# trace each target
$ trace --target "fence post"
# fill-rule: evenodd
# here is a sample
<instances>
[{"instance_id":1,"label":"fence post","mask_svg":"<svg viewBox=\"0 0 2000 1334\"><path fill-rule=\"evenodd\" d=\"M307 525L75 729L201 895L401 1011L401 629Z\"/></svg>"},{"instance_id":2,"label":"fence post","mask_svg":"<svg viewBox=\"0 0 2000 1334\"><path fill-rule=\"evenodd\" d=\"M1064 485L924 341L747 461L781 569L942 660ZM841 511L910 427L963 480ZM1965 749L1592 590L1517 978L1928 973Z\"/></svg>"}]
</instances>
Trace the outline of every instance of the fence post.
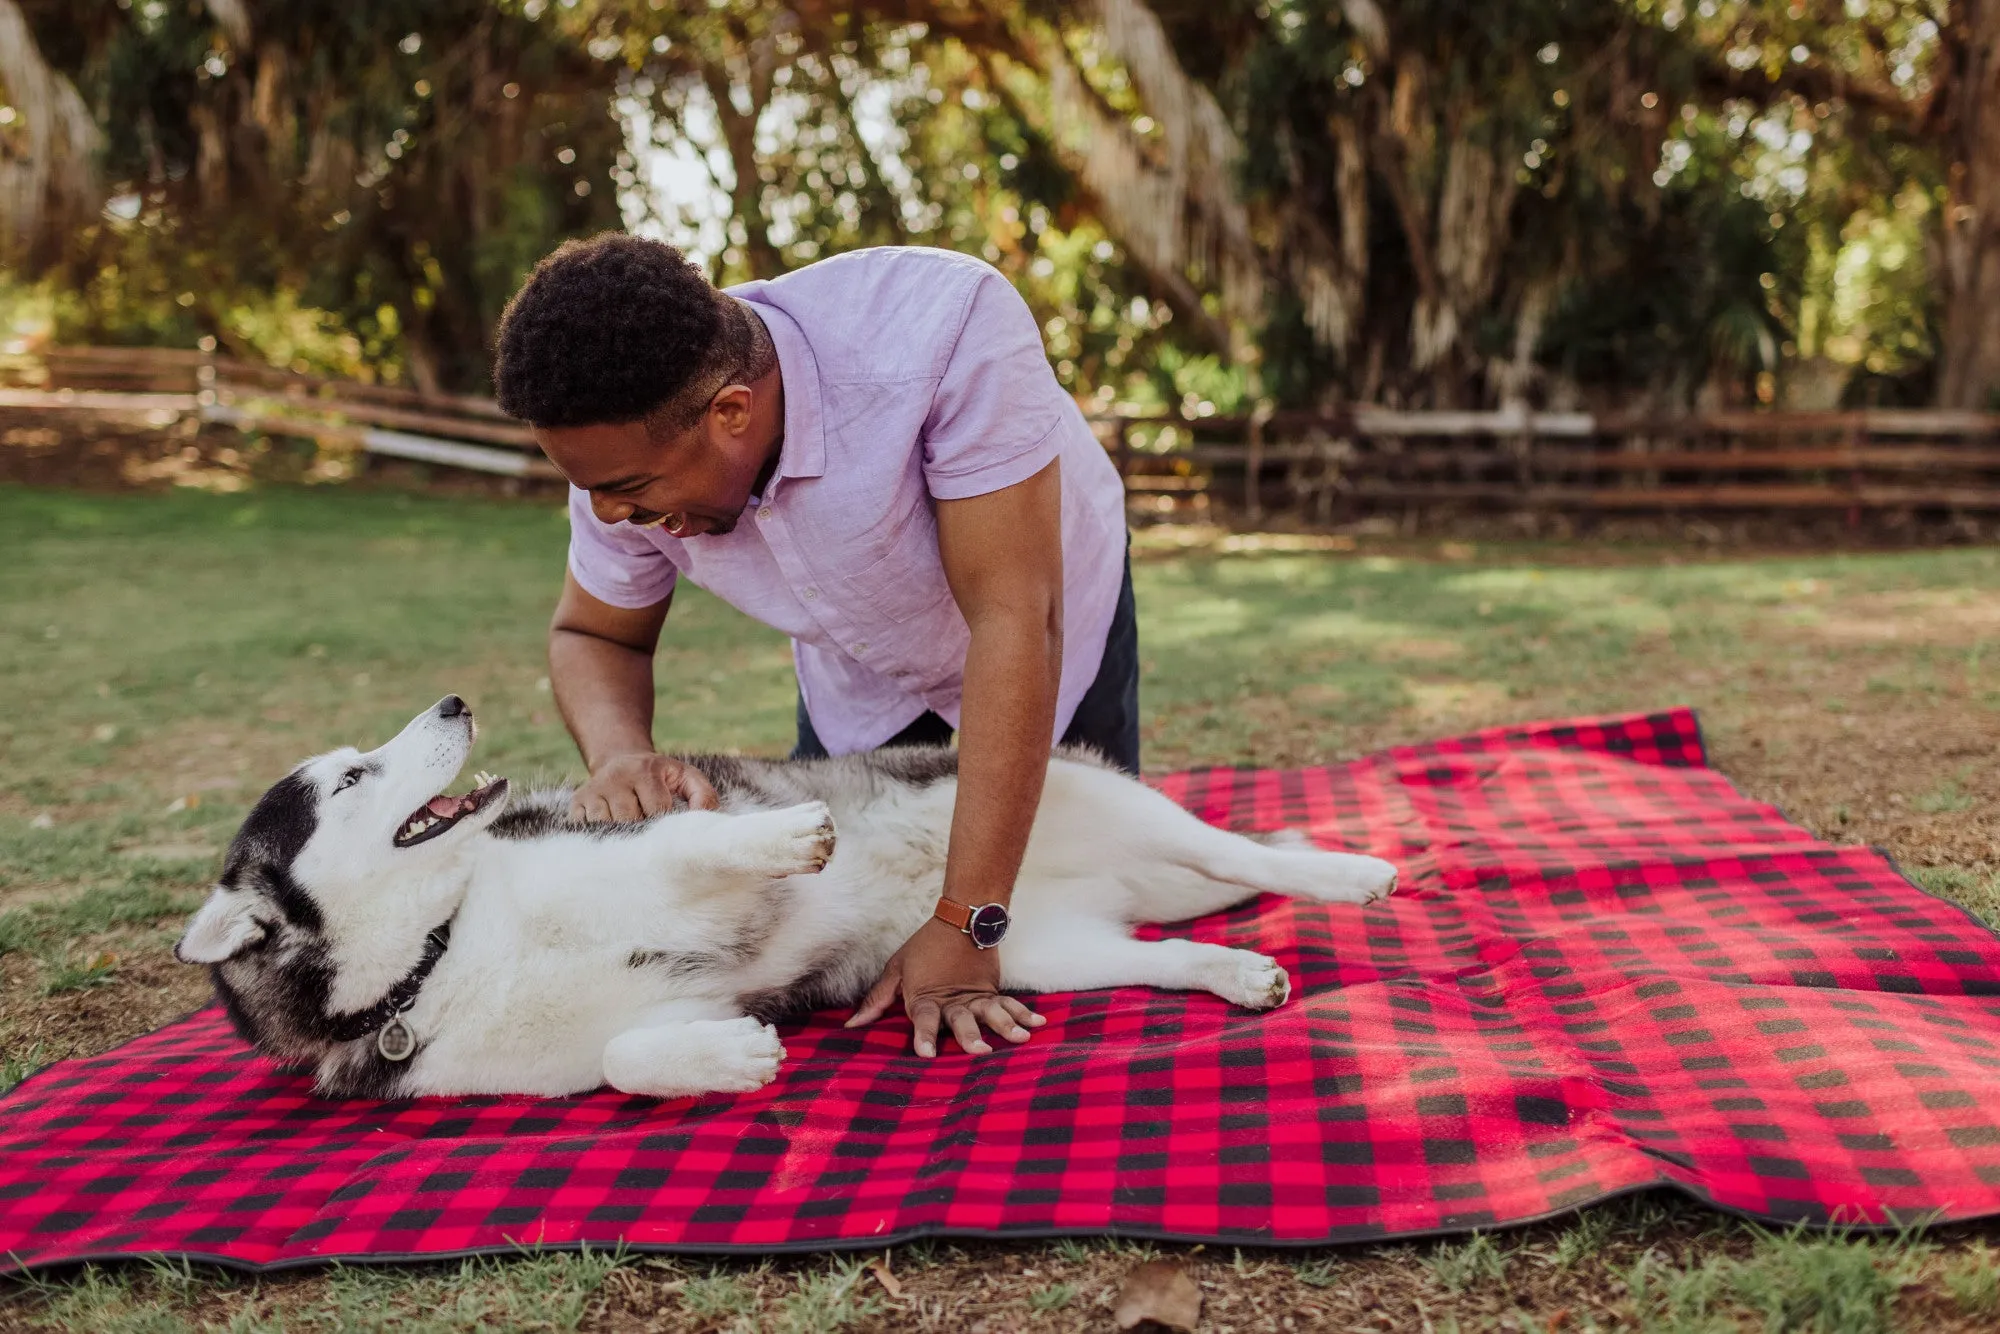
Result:
<instances>
[{"instance_id":1,"label":"fence post","mask_svg":"<svg viewBox=\"0 0 2000 1334\"><path fill-rule=\"evenodd\" d=\"M1261 522L1262 512L1260 486L1264 452L1265 430L1273 412L1272 404L1268 400L1259 403L1251 415L1248 428L1245 489L1247 518L1253 523Z\"/></svg>"}]
</instances>

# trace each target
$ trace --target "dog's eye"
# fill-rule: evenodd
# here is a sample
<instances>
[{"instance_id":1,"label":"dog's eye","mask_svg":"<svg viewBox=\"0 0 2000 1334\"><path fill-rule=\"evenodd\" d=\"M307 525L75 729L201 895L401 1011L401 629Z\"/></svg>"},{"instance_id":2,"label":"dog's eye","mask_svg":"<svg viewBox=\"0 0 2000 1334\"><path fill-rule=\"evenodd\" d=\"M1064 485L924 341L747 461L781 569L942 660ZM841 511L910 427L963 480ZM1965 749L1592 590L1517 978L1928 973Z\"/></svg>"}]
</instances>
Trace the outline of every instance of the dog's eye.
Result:
<instances>
[{"instance_id":1,"label":"dog's eye","mask_svg":"<svg viewBox=\"0 0 2000 1334\"><path fill-rule=\"evenodd\" d=\"M358 783L366 772L363 768L358 767L350 769L344 773L334 788L334 792L342 791Z\"/></svg>"}]
</instances>

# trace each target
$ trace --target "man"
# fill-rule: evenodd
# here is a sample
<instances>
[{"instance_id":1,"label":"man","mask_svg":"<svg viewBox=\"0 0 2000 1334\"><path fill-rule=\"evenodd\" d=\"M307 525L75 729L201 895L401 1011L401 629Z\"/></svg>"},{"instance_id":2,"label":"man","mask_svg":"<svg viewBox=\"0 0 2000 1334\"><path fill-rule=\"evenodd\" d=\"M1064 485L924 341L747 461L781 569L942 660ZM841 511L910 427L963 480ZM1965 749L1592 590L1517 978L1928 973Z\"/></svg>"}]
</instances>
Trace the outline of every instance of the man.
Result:
<instances>
[{"instance_id":1,"label":"man","mask_svg":"<svg viewBox=\"0 0 2000 1334\"><path fill-rule=\"evenodd\" d=\"M510 304L499 330L496 378L501 407L531 424L536 441L572 484L570 568L550 632L550 676L558 704L590 772L574 809L583 820L629 820L716 799L705 776L654 752L652 657L680 575L792 637L799 685L797 757L959 739L959 784L939 912L894 957L849 1024L878 1019L901 994L919 1055L934 1056L941 1023L967 1052L990 1052L979 1026L1019 1043L1042 1018L999 990L995 944L1037 807L1052 741L1088 743L1129 771L1138 772L1136 640L1120 478L1048 366L1033 314L991 266L949 252L908 247L856 251L778 278L718 291L672 246L616 234L566 245L542 262Z\"/></svg>"}]
</instances>

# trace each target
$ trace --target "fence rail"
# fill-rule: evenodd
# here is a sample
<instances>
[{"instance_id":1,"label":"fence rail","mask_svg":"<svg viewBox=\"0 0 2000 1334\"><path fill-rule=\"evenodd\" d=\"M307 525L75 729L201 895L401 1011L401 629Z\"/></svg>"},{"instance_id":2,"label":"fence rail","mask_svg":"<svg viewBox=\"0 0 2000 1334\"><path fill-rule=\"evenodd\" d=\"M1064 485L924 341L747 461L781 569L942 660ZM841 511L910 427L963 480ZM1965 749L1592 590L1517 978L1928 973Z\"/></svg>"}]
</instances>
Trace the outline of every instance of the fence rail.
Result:
<instances>
[{"instance_id":1,"label":"fence rail","mask_svg":"<svg viewBox=\"0 0 2000 1334\"><path fill-rule=\"evenodd\" d=\"M1619 513L1712 510L1961 510L2000 511L2000 413L1892 409L1827 412L1736 411L1686 415L1507 410L1418 412L1357 405L1330 414L1283 411L1197 418L1105 414L1090 418L1132 493L1172 507L1192 496L1219 496L1241 505L1254 520L1274 506L1295 507L1320 518L1384 508L1461 507ZM0 408L86 412L193 412L217 426L342 442L375 454L517 477L556 478L524 426L506 417L491 399L329 379L187 349L56 347L31 355L0 356Z\"/></svg>"},{"instance_id":2,"label":"fence rail","mask_svg":"<svg viewBox=\"0 0 2000 1334\"><path fill-rule=\"evenodd\" d=\"M1100 416L1093 421L1125 472L1130 490L1169 492L1204 489L1237 499L1254 519L1276 498L1326 517L1345 510L1437 506L1601 512L1704 510L2000 510L2000 414L1956 411L1730 412L1684 415L1493 412L1410 412L1360 406L1342 412L1186 419Z\"/></svg>"}]
</instances>

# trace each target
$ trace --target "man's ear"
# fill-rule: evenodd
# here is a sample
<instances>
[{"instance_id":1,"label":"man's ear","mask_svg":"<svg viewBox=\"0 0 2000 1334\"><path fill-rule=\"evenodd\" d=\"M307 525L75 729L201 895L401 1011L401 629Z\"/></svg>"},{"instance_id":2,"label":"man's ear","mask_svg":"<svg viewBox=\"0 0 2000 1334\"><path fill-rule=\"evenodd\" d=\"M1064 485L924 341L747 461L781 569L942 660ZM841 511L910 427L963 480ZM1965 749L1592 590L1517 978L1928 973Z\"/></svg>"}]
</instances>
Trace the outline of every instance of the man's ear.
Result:
<instances>
[{"instance_id":1,"label":"man's ear","mask_svg":"<svg viewBox=\"0 0 2000 1334\"><path fill-rule=\"evenodd\" d=\"M177 959L188 964L216 964L235 957L262 941L266 930L252 915L253 894L217 886L195 915L174 950Z\"/></svg>"}]
</instances>

